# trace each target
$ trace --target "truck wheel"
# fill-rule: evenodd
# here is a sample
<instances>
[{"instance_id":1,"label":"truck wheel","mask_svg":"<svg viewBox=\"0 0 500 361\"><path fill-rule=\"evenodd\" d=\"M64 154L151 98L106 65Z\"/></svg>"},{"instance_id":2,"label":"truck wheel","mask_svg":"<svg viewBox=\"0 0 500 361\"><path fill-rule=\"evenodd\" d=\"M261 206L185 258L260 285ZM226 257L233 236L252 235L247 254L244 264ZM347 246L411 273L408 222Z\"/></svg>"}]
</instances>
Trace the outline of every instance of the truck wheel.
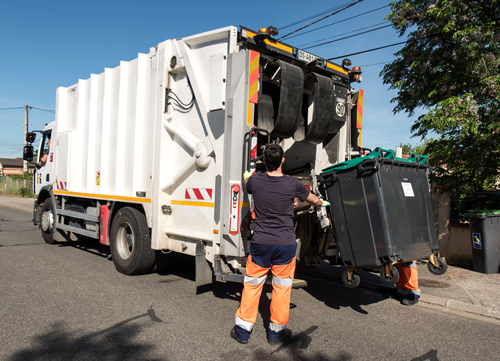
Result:
<instances>
[{"instance_id":1,"label":"truck wheel","mask_svg":"<svg viewBox=\"0 0 500 361\"><path fill-rule=\"evenodd\" d=\"M112 221L110 246L113 262L118 272L129 275L149 273L154 266L155 262L155 252L151 247L150 231L144 214L133 208L129 207L125 207L120 209Z\"/></svg>"},{"instance_id":2,"label":"truck wheel","mask_svg":"<svg viewBox=\"0 0 500 361\"><path fill-rule=\"evenodd\" d=\"M42 236L45 242L49 244L52 244L56 242L53 237L54 229L54 215L52 203L50 198L44 201L41 212L41 217L40 228Z\"/></svg>"},{"instance_id":3,"label":"truck wheel","mask_svg":"<svg viewBox=\"0 0 500 361\"><path fill-rule=\"evenodd\" d=\"M392 267L391 270L391 274L387 276L386 269L384 266L380 269L380 277L383 283L387 284L388 285L394 285L398 282L399 278L399 272L397 268L398 267Z\"/></svg>"},{"instance_id":4,"label":"truck wheel","mask_svg":"<svg viewBox=\"0 0 500 361\"><path fill-rule=\"evenodd\" d=\"M350 280L348 280L348 275L347 270L344 270L343 274L342 275L342 281L344 285L348 288L356 288L360 283L360 277L358 273L353 273L352 275L352 279Z\"/></svg>"},{"instance_id":5,"label":"truck wheel","mask_svg":"<svg viewBox=\"0 0 500 361\"><path fill-rule=\"evenodd\" d=\"M427 264L428 269L432 274L439 275L443 275L447 270L447 263L444 259L440 257L436 257L437 260L439 265L440 266L436 267L429 261Z\"/></svg>"}]
</instances>

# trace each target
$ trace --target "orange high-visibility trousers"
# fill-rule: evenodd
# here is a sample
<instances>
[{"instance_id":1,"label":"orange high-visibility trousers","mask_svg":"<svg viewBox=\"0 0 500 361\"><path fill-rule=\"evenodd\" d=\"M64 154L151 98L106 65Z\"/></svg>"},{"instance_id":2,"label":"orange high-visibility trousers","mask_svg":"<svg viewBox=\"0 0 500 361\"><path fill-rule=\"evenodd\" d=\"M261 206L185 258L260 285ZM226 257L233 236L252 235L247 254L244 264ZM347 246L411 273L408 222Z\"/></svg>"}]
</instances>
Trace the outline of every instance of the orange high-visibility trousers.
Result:
<instances>
[{"instance_id":1,"label":"orange high-visibility trousers","mask_svg":"<svg viewBox=\"0 0 500 361\"><path fill-rule=\"evenodd\" d=\"M272 285L273 289L270 309L271 313L268 334L269 339L279 338L286 328L289 318L290 302L290 298L296 264L296 260L295 255L296 245L288 246L281 246L258 245L252 245L252 249L247 261L244 282L244 286L240 306L236 313L235 320L236 325L235 330L241 340L248 340L255 324L257 316L259 302L263 287L270 268L273 275ZM251 252L258 248L260 252L256 251L253 256Z\"/></svg>"},{"instance_id":2,"label":"orange high-visibility trousers","mask_svg":"<svg viewBox=\"0 0 500 361\"><path fill-rule=\"evenodd\" d=\"M420 290L418 286L418 273L417 268L416 261L411 262L407 262L402 264L398 264L398 269L400 277L396 284L399 294L405 295L410 292L416 295L420 295Z\"/></svg>"}]
</instances>

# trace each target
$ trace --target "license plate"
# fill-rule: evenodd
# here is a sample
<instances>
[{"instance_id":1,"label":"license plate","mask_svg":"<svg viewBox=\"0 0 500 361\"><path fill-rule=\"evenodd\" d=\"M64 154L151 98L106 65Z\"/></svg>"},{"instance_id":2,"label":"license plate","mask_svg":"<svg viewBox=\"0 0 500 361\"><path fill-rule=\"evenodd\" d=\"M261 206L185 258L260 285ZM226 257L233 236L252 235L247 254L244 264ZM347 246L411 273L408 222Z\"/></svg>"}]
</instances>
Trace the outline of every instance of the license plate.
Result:
<instances>
[{"instance_id":1,"label":"license plate","mask_svg":"<svg viewBox=\"0 0 500 361\"><path fill-rule=\"evenodd\" d=\"M298 53L298 58L307 62L310 62L315 60L320 58L312 54L306 52L302 50L299 50Z\"/></svg>"}]
</instances>

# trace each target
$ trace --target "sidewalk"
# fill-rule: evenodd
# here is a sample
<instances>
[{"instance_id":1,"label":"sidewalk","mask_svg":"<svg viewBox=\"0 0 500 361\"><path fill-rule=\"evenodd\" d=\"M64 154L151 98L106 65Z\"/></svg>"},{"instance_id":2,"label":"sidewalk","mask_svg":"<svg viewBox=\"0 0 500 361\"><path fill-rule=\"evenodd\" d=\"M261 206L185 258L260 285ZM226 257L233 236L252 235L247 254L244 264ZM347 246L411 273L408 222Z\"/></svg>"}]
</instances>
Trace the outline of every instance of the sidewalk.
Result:
<instances>
[{"instance_id":1,"label":"sidewalk","mask_svg":"<svg viewBox=\"0 0 500 361\"><path fill-rule=\"evenodd\" d=\"M472 315L478 315L494 320L500 321L500 274L485 274L462 268L450 266L445 274L440 276L429 273L426 262L419 262L417 266L419 277L419 286L422 292L419 305L435 309L465 312ZM341 278L346 266L331 266L325 262L315 270L302 271L300 275L323 278L343 285ZM381 294L380 290L385 286L377 273L361 270L359 273L361 280L359 288Z\"/></svg>"},{"instance_id":2,"label":"sidewalk","mask_svg":"<svg viewBox=\"0 0 500 361\"><path fill-rule=\"evenodd\" d=\"M19 209L27 211L32 213L34 204L35 198L25 198L8 196L4 195L0 195L0 206L2 206Z\"/></svg>"}]
</instances>

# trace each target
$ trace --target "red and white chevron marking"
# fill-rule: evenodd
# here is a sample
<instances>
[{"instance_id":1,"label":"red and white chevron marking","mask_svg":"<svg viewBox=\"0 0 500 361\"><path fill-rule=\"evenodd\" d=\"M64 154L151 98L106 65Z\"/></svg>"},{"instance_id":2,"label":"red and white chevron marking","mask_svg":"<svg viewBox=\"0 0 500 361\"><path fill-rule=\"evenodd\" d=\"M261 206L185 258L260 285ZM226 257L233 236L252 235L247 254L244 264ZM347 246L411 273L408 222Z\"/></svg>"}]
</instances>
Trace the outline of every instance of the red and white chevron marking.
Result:
<instances>
[{"instance_id":1,"label":"red and white chevron marking","mask_svg":"<svg viewBox=\"0 0 500 361\"><path fill-rule=\"evenodd\" d=\"M67 189L67 182L56 182L56 185L57 189Z\"/></svg>"},{"instance_id":2,"label":"red and white chevron marking","mask_svg":"<svg viewBox=\"0 0 500 361\"><path fill-rule=\"evenodd\" d=\"M212 189L196 188L187 188L185 192L185 199L208 200L212 200Z\"/></svg>"}]
</instances>

